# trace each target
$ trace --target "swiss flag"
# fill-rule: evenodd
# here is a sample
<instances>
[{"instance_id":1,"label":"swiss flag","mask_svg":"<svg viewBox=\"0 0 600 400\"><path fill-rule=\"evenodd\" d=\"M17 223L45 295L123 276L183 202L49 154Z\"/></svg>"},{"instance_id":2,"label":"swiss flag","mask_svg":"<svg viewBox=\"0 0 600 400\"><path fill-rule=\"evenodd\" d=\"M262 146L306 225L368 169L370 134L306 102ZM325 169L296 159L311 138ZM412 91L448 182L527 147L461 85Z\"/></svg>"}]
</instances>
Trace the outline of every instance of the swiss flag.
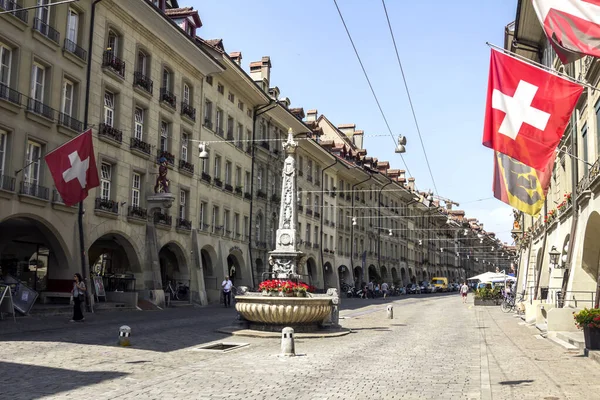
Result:
<instances>
[{"instance_id":1,"label":"swiss flag","mask_svg":"<svg viewBox=\"0 0 600 400\"><path fill-rule=\"evenodd\" d=\"M91 128L46 155L45 159L55 183L57 190L62 198L65 205L70 206L82 201L86 198L90 189L99 186L99 178L94 155Z\"/></svg>"},{"instance_id":2,"label":"swiss flag","mask_svg":"<svg viewBox=\"0 0 600 400\"><path fill-rule=\"evenodd\" d=\"M533 0L535 11L546 34L563 63L567 63L585 55L600 57L600 0Z\"/></svg>"},{"instance_id":3,"label":"swiss flag","mask_svg":"<svg viewBox=\"0 0 600 400\"><path fill-rule=\"evenodd\" d=\"M570 116L580 95L583 90L582 86L500 52L492 50L489 77L483 140L484 145L538 170L543 170L547 165L561 139Z\"/></svg>"}]
</instances>

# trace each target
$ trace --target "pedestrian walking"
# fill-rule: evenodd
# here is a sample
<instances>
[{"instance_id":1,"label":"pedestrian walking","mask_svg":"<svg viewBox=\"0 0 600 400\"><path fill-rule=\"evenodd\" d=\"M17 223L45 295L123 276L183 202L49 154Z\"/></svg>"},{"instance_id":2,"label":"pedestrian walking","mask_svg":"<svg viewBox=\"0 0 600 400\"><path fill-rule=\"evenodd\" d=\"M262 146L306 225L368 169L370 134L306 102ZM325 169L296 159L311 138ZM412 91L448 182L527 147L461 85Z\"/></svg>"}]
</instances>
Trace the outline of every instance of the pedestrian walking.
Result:
<instances>
[{"instance_id":1,"label":"pedestrian walking","mask_svg":"<svg viewBox=\"0 0 600 400\"><path fill-rule=\"evenodd\" d=\"M460 292L462 297L463 303L465 303L466 305L467 299L467 294L469 290L469 287L465 281L461 287Z\"/></svg>"},{"instance_id":2,"label":"pedestrian walking","mask_svg":"<svg viewBox=\"0 0 600 400\"><path fill-rule=\"evenodd\" d=\"M73 305L74 305L73 316L70 322L83 322L85 319L83 315L82 309L82 305L85 297L86 287L82 277L78 272L74 276L73 288L71 289Z\"/></svg>"},{"instance_id":3,"label":"pedestrian walking","mask_svg":"<svg viewBox=\"0 0 600 400\"><path fill-rule=\"evenodd\" d=\"M227 308L230 307L231 299L231 291L233 284L231 280L230 280L228 276L226 276L224 281L222 283L222 289L224 302L224 306Z\"/></svg>"},{"instance_id":4,"label":"pedestrian walking","mask_svg":"<svg viewBox=\"0 0 600 400\"><path fill-rule=\"evenodd\" d=\"M384 300L387 297L388 291L389 286L388 285L385 281L381 286L381 287L383 294Z\"/></svg>"},{"instance_id":5,"label":"pedestrian walking","mask_svg":"<svg viewBox=\"0 0 600 400\"><path fill-rule=\"evenodd\" d=\"M374 285L373 281L370 281L367 286L367 298L373 298L374 289Z\"/></svg>"}]
</instances>

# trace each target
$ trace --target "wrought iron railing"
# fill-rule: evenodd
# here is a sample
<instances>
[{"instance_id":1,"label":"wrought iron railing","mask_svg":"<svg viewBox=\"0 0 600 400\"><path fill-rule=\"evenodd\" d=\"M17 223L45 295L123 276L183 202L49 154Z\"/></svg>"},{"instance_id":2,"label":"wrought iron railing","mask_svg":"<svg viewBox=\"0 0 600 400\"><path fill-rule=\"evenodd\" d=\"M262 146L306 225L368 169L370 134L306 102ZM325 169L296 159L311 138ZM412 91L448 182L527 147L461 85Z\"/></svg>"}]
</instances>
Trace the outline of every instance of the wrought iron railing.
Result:
<instances>
[{"instance_id":1,"label":"wrought iron railing","mask_svg":"<svg viewBox=\"0 0 600 400\"><path fill-rule=\"evenodd\" d=\"M176 227L181 229L190 230L192 229L192 225L191 221L186 219L178 218L176 221Z\"/></svg>"},{"instance_id":2,"label":"wrought iron railing","mask_svg":"<svg viewBox=\"0 0 600 400\"><path fill-rule=\"evenodd\" d=\"M61 125L71 129L77 132L82 132L83 130L83 122L80 121L68 115L63 113L59 113L59 118L58 122L60 126Z\"/></svg>"},{"instance_id":3,"label":"wrought iron railing","mask_svg":"<svg viewBox=\"0 0 600 400\"><path fill-rule=\"evenodd\" d=\"M172 216L166 214L166 213L161 212L158 212L154 213L154 223L158 225L163 225L172 226Z\"/></svg>"},{"instance_id":4,"label":"wrought iron railing","mask_svg":"<svg viewBox=\"0 0 600 400\"><path fill-rule=\"evenodd\" d=\"M102 66L110 68L123 78L125 75L125 62L116 56L114 52L110 50L108 50L103 53L103 59Z\"/></svg>"},{"instance_id":5,"label":"wrought iron railing","mask_svg":"<svg viewBox=\"0 0 600 400\"><path fill-rule=\"evenodd\" d=\"M12 191L14 192L15 188L15 179L16 178L5 175L0 175L0 188L1 190Z\"/></svg>"},{"instance_id":6,"label":"wrought iron railing","mask_svg":"<svg viewBox=\"0 0 600 400\"><path fill-rule=\"evenodd\" d=\"M144 90L150 94L152 94L153 90L153 81L147 76L141 72L137 70L134 74L133 84Z\"/></svg>"},{"instance_id":7,"label":"wrought iron railing","mask_svg":"<svg viewBox=\"0 0 600 400\"><path fill-rule=\"evenodd\" d=\"M176 95L168 90L168 88L162 87L160 93L160 101L162 101L166 103L171 107L175 109L177 100Z\"/></svg>"},{"instance_id":8,"label":"wrought iron railing","mask_svg":"<svg viewBox=\"0 0 600 400\"><path fill-rule=\"evenodd\" d=\"M186 160L180 159L179 165L179 169L186 172L193 174L194 172L195 167L194 164L187 162Z\"/></svg>"},{"instance_id":9,"label":"wrought iron railing","mask_svg":"<svg viewBox=\"0 0 600 400\"><path fill-rule=\"evenodd\" d=\"M130 148L138 150L149 155L151 154L151 145L141 140L134 137L133 137L131 138L130 139Z\"/></svg>"},{"instance_id":10,"label":"wrought iron railing","mask_svg":"<svg viewBox=\"0 0 600 400\"><path fill-rule=\"evenodd\" d=\"M147 209L137 206L129 206L128 209L128 216L131 217L135 218L146 219L148 215Z\"/></svg>"},{"instance_id":11,"label":"wrought iron railing","mask_svg":"<svg viewBox=\"0 0 600 400\"><path fill-rule=\"evenodd\" d=\"M158 149L157 152L157 157L156 159L158 163L160 159L164 157L169 165L174 166L175 156L167 151L164 151L160 149Z\"/></svg>"},{"instance_id":12,"label":"wrought iron railing","mask_svg":"<svg viewBox=\"0 0 600 400\"><path fill-rule=\"evenodd\" d=\"M27 104L28 111L30 111L45 117L49 119L54 120L54 109L47 105L42 102L32 98L28 98L28 106Z\"/></svg>"},{"instance_id":13,"label":"wrought iron railing","mask_svg":"<svg viewBox=\"0 0 600 400\"><path fill-rule=\"evenodd\" d=\"M99 128L98 134L99 136L108 138L117 142L120 143L122 142L122 138L123 134L121 130L118 129L104 123L100 123Z\"/></svg>"},{"instance_id":14,"label":"wrought iron railing","mask_svg":"<svg viewBox=\"0 0 600 400\"><path fill-rule=\"evenodd\" d=\"M4 11L19 10L9 13L19 19L26 24L28 21L28 10L22 10L22 6L20 6L17 2L10 0L0 0L0 8Z\"/></svg>"},{"instance_id":15,"label":"wrought iron railing","mask_svg":"<svg viewBox=\"0 0 600 400\"><path fill-rule=\"evenodd\" d=\"M34 18L33 29L37 31L49 39L58 44L60 39L60 33L48 24L38 18Z\"/></svg>"},{"instance_id":16,"label":"wrought iron railing","mask_svg":"<svg viewBox=\"0 0 600 400\"><path fill-rule=\"evenodd\" d=\"M196 120L196 109L190 105L185 102L181 102L181 114L189 118L194 121Z\"/></svg>"},{"instance_id":17,"label":"wrought iron railing","mask_svg":"<svg viewBox=\"0 0 600 400\"><path fill-rule=\"evenodd\" d=\"M590 187L596 180L600 174L600 159L599 157L592 166L584 178L580 180L577 186L577 193L581 193L586 190L590 188Z\"/></svg>"},{"instance_id":18,"label":"wrought iron railing","mask_svg":"<svg viewBox=\"0 0 600 400\"><path fill-rule=\"evenodd\" d=\"M3 99L19 105L21 104L21 93L1 83L0 84L0 99Z\"/></svg>"},{"instance_id":19,"label":"wrought iron railing","mask_svg":"<svg viewBox=\"0 0 600 400\"><path fill-rule=\"evenodd\" d=\"M87 59L87 51L78 45L74 42L68 39L64 39L64 48L67 52L71 53L80 59L86 61Z\"/></svg>"},{"instance_id":20,"label":"wrought iron railing","mask_svg":"<svg viewBox=\"0 0 600 400\"><path fill-rule=\"evenodd\" d=\"M97 210L118 214L118 209L119 205L116 201L108 199L102 198L101 197L95 199L95 209Z\"/></svg>"}]
</instances>

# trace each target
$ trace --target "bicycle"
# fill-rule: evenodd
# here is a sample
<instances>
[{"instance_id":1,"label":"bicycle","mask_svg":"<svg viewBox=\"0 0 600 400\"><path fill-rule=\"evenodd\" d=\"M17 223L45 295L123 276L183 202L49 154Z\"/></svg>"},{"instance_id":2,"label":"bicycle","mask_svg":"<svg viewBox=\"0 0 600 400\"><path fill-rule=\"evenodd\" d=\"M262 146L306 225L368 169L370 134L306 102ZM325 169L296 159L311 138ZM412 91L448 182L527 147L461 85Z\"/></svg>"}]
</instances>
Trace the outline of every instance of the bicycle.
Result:
<instances>
[{"instance_id":1,"label":"bicycle","mask_svg":"<svg viewBox=\"0 0 600 400\"><path fill-rule=\"evenodd\" d=\"M507 313L511 311L515 308L515 297L511 295L505 295L503 300L501 304L501 308L503 312Z\"/></svg>"},{"instance_id":2,"label":"bicycle","mask_svg":"<svg viewBox=\"0 0 600 400\"><path fill-rule=\"evenodd\" d=\"M179 300L179 296L178 295L177 290L174 289L171 284L171 281L169 281L165 290L166 293L170 293L171 299L174 300Z\"/></svg>"}]
</instances>

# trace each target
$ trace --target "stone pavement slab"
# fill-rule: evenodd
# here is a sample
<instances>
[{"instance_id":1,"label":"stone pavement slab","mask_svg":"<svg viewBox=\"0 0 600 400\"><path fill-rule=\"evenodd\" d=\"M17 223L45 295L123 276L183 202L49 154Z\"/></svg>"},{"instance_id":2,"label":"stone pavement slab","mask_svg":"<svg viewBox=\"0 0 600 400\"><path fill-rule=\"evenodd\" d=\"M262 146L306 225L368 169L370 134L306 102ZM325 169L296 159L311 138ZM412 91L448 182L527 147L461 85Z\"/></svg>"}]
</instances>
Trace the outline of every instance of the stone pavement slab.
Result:
<instances>
[{"instance_id":1,"label":"stone pavement slab","mask_svg":"<svg viewBox=\"0 0 600 400\"><path fill-rule=\"evenodd\" d=\"M206 399L487 399L533 398L538 399L586 399L599 390L596 384L600 375L591 361L576 354L566 354L545 339L536 339L532 328L518 325L515 319L496 308L477 308L461 303L459 296L424 296L379 300L348 299L342 308L340 324L354 332L339 338L296 339L297 358L280 358L280 340L246 337L232 337L215 332L217 328L229 325L236 318L232 309L209 308L103 316L87 324L67 324L60 328L0 334L0 346L3 356L0 362L0 398L23 399L39 398L148 399L183 398ZM224 353L194 350L201 345L223 341L248 343L245 347ZM127 319L132 329L132 348L116 347L118 326ZM387 319L385 305L394 304L394 320Z\"/></svg>"}]
</instances>

